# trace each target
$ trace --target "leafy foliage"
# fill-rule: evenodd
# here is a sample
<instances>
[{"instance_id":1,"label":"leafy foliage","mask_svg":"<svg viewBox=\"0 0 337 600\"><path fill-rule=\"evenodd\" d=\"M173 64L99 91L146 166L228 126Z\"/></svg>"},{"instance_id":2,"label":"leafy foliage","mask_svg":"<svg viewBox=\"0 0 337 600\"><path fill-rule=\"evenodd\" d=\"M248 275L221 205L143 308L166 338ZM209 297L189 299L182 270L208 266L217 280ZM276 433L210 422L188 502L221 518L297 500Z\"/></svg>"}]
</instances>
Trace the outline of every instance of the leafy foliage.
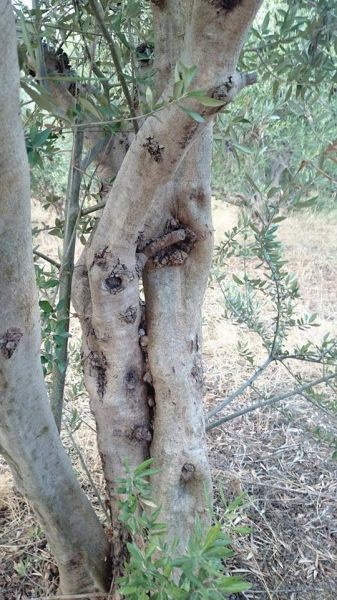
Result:
<instances>
[{"instance_id":1,"label":"leafy foliage","mask_svg":"<svg viewBox=\"0 0 337 600\"><path fill-rule=\"evenodd\" d=\"M335 174L336 152L337 70L336 65L337 47L334 33L337 23L337 9L329 0L320 0L316 3L293 0L289 2L264 2L257 21L252 30L240 61L242 70L257 70L259 85L245 91L217 121L214 170L215 186L225 189L226 193L241 192L249 199L258 187L263 194L267 194L274 188L279 188L283 204L288 209L308 201L315 195L318 207L331 207L336 201L337 182ZM252 178L245 177L248 172Z\"/></svg>"},{"instance_id":2,"label":"leafy foliage","mask_svg":"<svg viewBox=\"0 0 337 600\"><path fill-rule=\"evenodd\" d=\"M164 525L157 521L161 509L156 507L151 497L151 489L147 479L157 471L153 467L153 460L149 459L143 463L126 479L120 481L118 492L126 497L120 504L120 519L130 533L132 541L128 543L129 558L125 574L120 580L119 591L123 597L138 600L145 600L150 596L155 600L216 600L247 589L251 587L239 577L228 576L224 573L226 559L232 555L230 540L219 524L214 524L205 532L200 523L196 523L194 532L185 554L177 555L177 541L171 546L163 541Z\"/></svg>"}]
</instances>

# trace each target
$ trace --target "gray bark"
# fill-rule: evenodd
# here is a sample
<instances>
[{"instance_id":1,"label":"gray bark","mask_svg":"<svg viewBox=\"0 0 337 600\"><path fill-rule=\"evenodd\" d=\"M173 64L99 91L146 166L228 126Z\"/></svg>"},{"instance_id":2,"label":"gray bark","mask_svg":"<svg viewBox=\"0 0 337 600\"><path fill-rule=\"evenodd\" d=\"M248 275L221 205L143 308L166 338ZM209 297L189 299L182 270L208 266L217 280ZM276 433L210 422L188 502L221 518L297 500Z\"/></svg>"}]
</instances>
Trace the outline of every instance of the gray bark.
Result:
<instances>
[{"instance_id":1,"label":"gray bark","mask_svg":"<svg viewBox=\"0 0 337 600\"><path fill-rule=\"evenodd\" d=\"M161 518L167 523L170 540L178 536L182 551L194 527L196 518L206 523L210 517L208 510L212 495L210 474L207 456L203 411L203 386L201 316L202 305L211 263L213 243L213 231L211 215L210 175L212 133L210 125L195 143L181 166L173 183L170 195L162 205L161 228L173 214L178 221L187 225L196 235L195 244L186 261L180 266L152 269L148 267L144 276L148 340L149 365L153 380L155 403L153 428L154 432L151 454L160 470L153 481L157 504L162 507Z\"/></svg>"},{"instance_id":2,"label":"gray bark","mask_svg":"<svg viewBox=\"0 0 337 600\"><path fill-rule=\"evenodd\" d=\"M0 229L0 386L1 395L0 412L0 450L10 465L16 484L32 505L45 532L59 567L61 592L67 593L103 590L108 587L108 562L109 548L102 528L88 500L79 486L69 460L61 444L56 426L49 405L40 362L40 332L31 238L29 180L28 167L22 127L19 116L19 73L15 37L15 23L8 0L0 0L0 9L0 208L1 212Z\"/></svg>"},{"instance_id":3,"label":"gray bark","mask_svg":"<svg viewBox=\"0 0 337 600\"><path fill-rule=\"evenodd\" d=\"M73 287L73 300L83 328L83 362L86 384L98 428L98 441L113 514L117 514L115 480L123 475L125 460L133 467L151 453L161 470L154 480L154 492L170 531L170 537L179 536L182 548L186 545L196 517L207 515L205 494L210 495L210 478L206 451L202 408L201 309L212 254L212 228L210 212L210 171L211 123L216 109L202 107L195 99L184 100L184 107L203 114L205 122L200 124L194 121L175 104L161 111L160 120L152 116L147 119L134 140L120 168L93 238L78 266ZM154 7L156 38L157 97L167 98L172 94L173 80L172 74L177 58L186 66L198 65L193 88L222 99L225 106L242 88L253 80L236 72L236 65L246 32L259 6L259 2L242 2L232 11L223 9L220 2L175 2L168 0ZM145 292L145 321L140 306L139 282L142 277ZM171 237L175 243L152 256L150 248L166 244ZM179 235L186 235L182 244L176 241Z\"/></svg>"}]
</instances>

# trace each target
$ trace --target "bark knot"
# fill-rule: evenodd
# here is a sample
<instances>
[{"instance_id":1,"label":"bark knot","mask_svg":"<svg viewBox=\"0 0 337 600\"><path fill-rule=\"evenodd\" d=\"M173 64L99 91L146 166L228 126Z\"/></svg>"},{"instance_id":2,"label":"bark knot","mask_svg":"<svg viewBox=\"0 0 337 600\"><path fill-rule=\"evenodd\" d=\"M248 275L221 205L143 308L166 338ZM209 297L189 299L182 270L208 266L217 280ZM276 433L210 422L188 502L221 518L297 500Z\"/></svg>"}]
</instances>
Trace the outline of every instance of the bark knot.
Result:
<instances>
[{"instance_id":1,"label":"bark knot","mask_svg":"<svg viewBox=\"0 0 337 600\"><path fill-rule=\"evenodd\" d=\"M146 141L143 145L143 147L147 149L148 152L153 159L157 163L161 162L163 158L163 154L164 146L160 144L157 140L155 140L153 136L146 137Z\"/></svg>"},{"instance_id":2,"label":"bark knot","mask_svg":"<svg viewBox=\"0 0 337 600\"><path fill-rule=\"evenodd\" d=\"M184 126L182 134L182 138L180 143L180 147L183 149L186 147L193 138L195 134L199 127L199 123L191 118L190 118L189 122ZM202 112L201 111L201 116L203 116Z\"/></svg>"},{"instance_id":3,"label":"bark knot","mask_svg":"<svg viewBox=\"0 0 337 600\"><path fill-rule=\"evenodd\" d=\"M136 321L137 315L137 307L130 305L125 311L120 313L119 317L120 321L124 322L128 324L132 324Z\"/></svg>"},{"instance_id":4,"label":"bark knot","mask_svg":"<svg viewBox=\"0 0 337 600\"><path fill-rule=\"evenodd\" d=\"M136 56L141 66L147 66L153 59L154 45L150 42L143 42L137 46L136 49Z\"/></svg>"},{"instance_id":5,"label":"bark knot","mask_svg":"<svg viewBox=\"0 0 337 600\"><path fill-rule=\"evenodd\" d=\"M121 289L122 285L122 281L121 277L116 276L113 274L109 275L105 280L105 285L109 290L112 294L116 294Z\"/></svg>"},{"instance_id":6,"label":"bark knot","mask_svg":"<svg viewBox=\"0 0 337 600\"><path fill-rule=\"evenodd\" d=\"M211 2L214 6L220 10L223 9L229 12L233 10L242 3L242 0L211 0Z\"/></svg>"},{"instance_id":7,"label":"bark knot","mask_svg":"<svg viewBox=\"0 0 337 600\"><path fill-rule=\"evenodd\" d=\"M127 390L132 391L135 389L138 383L139 379L136 371L137 370L130 368L126 374L125 379L125 383Z\"/></svg>"},{"instance_id":8,"label":"bark knot","mask_svg":"<svg viewBox=\"0 0 337 600\"><path fill-rule=\"evenodd\" d=\"M200 355L195 355L193 366L191 370L191 375L198 387L203 387L204 382L204 378L202 360Z\"/></svg>"},{"instance_id":9,"label":"bark knot","mask_svg":"<svg viewBox=\"0 0 337 600\"><path fill-rule=\"evenodd\" d=\"M218 86L212 91L211 96L212 97L216 99L224 102L224 104L225 104L230 101L229 95L233 87L234 83L233 77L234 76L230 75L225 82ZM217 108L218 112L219 108Z\"/></svg>"},{"instance_id":10,"label":"bark knot","mask_svg":"<svg viewBox=\"0 0 337 600\"><path fill-rule=\"evenodd\" d=\"M21 329L16 327L12 327L7 330L0 338L0 351L3 356L7 359L11 358L20 342L23 335Z\"/></svg>"},{"instance_id":11,"label":"bark knot","mask_svg":"<svg viewBox=\"0 0 337 600\"><path fill-rule=\"evenodd\" d=\"M101 250L103 251L95 253L93 261L91 266L92 268L95 264L96 265L102 268L103 270L108 268L109 261L112 257L112 253L108 250L108 246L106 246Z\"/></svg>"},{"instance_id":12,"label":"bark knot","mask_svg":"<svg viewBox=\"0 0 337 600\"><path fill-rule=\"evenodd\" d=\"M189 481L190 480L194 477L195 471L195 466L191 463L185 463L182 468L181 470L181 474L180 479L185 482Z\"/></svg>"},{"instance_id":13,"label":"bark knot","mask_svg":"<svg viewBox=\"0 0 337 600\"><path fill-rule=\"evenodd\" d=\"M104 278L103 287L112 294L115 295L125 289L128 283L134 279L134 275L132 271L129 270L125 264L121 263L119 259L117 259L116 263L113 265L108 277Z\"/></svg>"},{"instance_id":14,"label":"bark knot","mask_svg":"<svg viewBox=\"0 0 337 600\"><path fill-rule=\"evenodd\" d=\"M131 436L131 438L138 441L142 441L151 442L152 440L152 433L150 428L149 425L137 425L133 430Z\"/></svg>"}]
</instances>

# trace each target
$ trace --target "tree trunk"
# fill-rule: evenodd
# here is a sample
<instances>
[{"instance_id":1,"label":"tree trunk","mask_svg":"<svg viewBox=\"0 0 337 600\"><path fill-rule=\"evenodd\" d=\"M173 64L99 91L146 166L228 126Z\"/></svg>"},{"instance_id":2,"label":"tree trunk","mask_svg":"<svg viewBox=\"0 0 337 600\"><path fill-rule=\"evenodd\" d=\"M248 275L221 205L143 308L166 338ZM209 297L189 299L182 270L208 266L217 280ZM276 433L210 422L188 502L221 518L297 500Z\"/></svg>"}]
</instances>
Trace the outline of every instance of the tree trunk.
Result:
<instances>
[{"instance_id":1,"label":"tree trunk","mask_svg":"<svg viewBox=\"0 0 337 600\"><path fill-rule=\"evenodd\" d=\"M16 484L32 505L45 532L59 567L61 592L68 593L107 589L109 576L108 563L109 548L102 528L89 502L79 486L69 460L62 446L48 401L40 360L40 331L36 288L32 252L29 181L28 165L21 122L19 116L19 77L14 20L10 4L5 0L0 0L0 81L0 201L1 205L0 236L0 300L1 312L0 335L0 450L10 465Z\"/></svg>"},{"instance_id":2,"label":"tree trunk","mask_svg":"<svg viewBox=\"0 0 337 600\"><path fill-rule=\"evenodd\" d=\"M211 127L209 125L192 147L182 164L173 183L170 196L165 198L161 210L161 230L173 218L193 233L193 247L189 250L189 244L178 249L182 253L188 251L188 259L181 265L157 268L148 266L144 275L149 364L153 382L155 403L153 425L154 433L151 454L160 470L153 482L157 504L162 507L161 518L168 524L169 539L178 538L182 552L195 526L196 518L206 523L210 518L209 507L212 495L210 474L207 456L203 412L203 386L201 316L202 303L211 264L213 241L210 188L211 144L212 140Z\"/></svg>"},{"instance_id":3,"label":"tree trunk","mask_svg":"<svg viewBox=\"0 0 337 600\"><path fill-rule=\"evenodd\" d=\"M135 137L118 173L96 231L79 264L73 286L73 299L83 329L83 366L92 409L97 423L98 443L114 517L118 514L115 480L124 476L125 461L133 468L150 454L161 469L153 481L155 495L172 538L179 534L181 548L185 547L197 517L207 518L207 504L211 495L211 484L206 451L202 408L201 309L211 261L212 231L210 200L211 123L217 109L202 106L195 98L189 98L181 102L182 107L202 114L204 122L196 122L176 104L162 110L159 118L149 117ZM237 73L236 65L247 29L258 8L259 2L224 3L200 0L179 2L154 2L154 19L156 34L157 95L166 100L172 96L175 64L179 58L186 67L198 66L193 88L221 100L224 106L231 101L242 87L253 82L255 78ZM118 531L113 560L118 571L118 562L124 560L122 545L123 534ZM145 316L140 294L142 284L145 292Z\"/></svg>"}]
</instances>

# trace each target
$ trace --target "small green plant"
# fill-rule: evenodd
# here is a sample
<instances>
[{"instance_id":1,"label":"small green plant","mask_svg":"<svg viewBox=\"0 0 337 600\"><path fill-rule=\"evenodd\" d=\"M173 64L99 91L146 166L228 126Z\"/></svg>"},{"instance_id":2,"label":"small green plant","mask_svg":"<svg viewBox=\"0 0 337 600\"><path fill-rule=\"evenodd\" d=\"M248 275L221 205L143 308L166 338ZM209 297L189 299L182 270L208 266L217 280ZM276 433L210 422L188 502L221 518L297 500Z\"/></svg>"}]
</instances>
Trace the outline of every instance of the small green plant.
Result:
<instances>
[{"instance_id":1,"label":"small green plant","mask_svg":"<svg viewBox=\"0 0 337 600\"><path fill-rule=\"evenodd\" d=\"M131 540L128 544L129 557L124 576L119 581L119 591L122 597L137 600L144 600L150 597L154 600L217 600L248 589L250 585L240 578L226 574L225 560L233 554L230 546L231 541L218 523L214 524L205 531L200 522L196 522L194 533L184 554L179 554L177 540L172 544L167 543L164 536L166 529L164 525L158 521L160 510L152 500L149 477L157 472L152 463L151 458L136 468L132 475L128 470L128 477L120 481L118 491L124 498L120 503L120 519L128 531Z\"/></svg>"},{"instance_id":2,"label":"small green plant","mask_svg":"<svg viewBox=\"0 0 337 600\"><path fill-rule=\"evenodd\" d=\"M21 560L14 563L14 569L18 575L22 578L24 578L29 574L31 566L30 562L27 560Z\"/></svg>"}]
</instances>

